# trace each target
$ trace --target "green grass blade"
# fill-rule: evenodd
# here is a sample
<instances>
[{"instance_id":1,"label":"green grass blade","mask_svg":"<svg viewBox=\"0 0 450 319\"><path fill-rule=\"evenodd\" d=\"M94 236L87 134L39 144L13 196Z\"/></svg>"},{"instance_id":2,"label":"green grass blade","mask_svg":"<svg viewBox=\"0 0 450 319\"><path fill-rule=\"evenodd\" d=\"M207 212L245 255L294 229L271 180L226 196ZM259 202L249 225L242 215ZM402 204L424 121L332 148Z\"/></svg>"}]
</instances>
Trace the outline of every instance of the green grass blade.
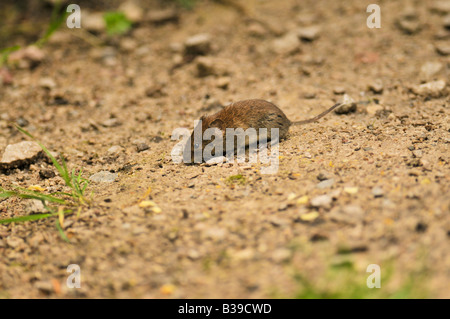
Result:
<instances>
[{"instance_id":1,"label":"green grass blade","mask_svg":"<svg viewBox=\"0 0 450 319\"><path fill-rule=\"evenodd\" d=\"M83 181L84 183L82 190L82 193L83 195L88 185L88 182L87 181Z\"/></svg>"},{"instance_id":2,"label":"green grass blade","mask_svg":"<svg viewBox=\"0 0 450 319\"><path fill-rule=\"evenodd\" d=\"M62 162L63 168L63 177L66 182L67 186L71 187L72 189L72 185L71 180L67 166L63 156L60 153L61 164ZM67 185L67 181L69 182Z\"/></svg>"},{"instance_id":3,"label":"green grass blade","mask_svg":"<svg viewBox=\"0 0 450 319\"><path fill-rule=\"evenodd\" d=\"M35 199L43 201L43 200L47 200L47 201L56 203L61 204L67 204L65 200L56 198L54 197L42 195L23 194L18 194L17 197L27 199Z\"/></svg>"},{"instance_id":4,"label":"green grass blade","mask_svg":"<svg viewBox=\"0 0 450 319\"><path fill-rule=\"evenodd\" d=\"M40 193L20 187L16 186L14 186L15 188L19 190L20 191L5 191L4 189L0 189L0 191L4 191L0 194L0 198L19 197L19 198L30 199L35 199L43 201L47 201L62 204L67 204L67 202L63 199L49 195L44 194Z\"/></svg>"},{"instance_id":5,"label":"green grass blade","mask_svg":"<svg viewBox=\"0 0 450 319\"><path fill-rule=\"evenodd\" d=\"M11 53L20 49L20 47L19 45L15 45L15 46L10 47L0 50L0 67L7 62L8 58Z\"/></svg>"},{"instance_id":6,"label":"green grass blade","mask_svg":"<svg viewBox=\"0 0 450 319\"><path fill-rule=\"evenodd\" d=\"M70 177L68 175L67 170L65 171L61 166L56 159L45 146L41 143L30 133L18 125L16 125L16 128L21 132L29 137L39 145L46 154L51 160L53 164L58 171L60 175L64 180L67 186L71 187ZM65 162L63 162L64 167L65 166Z\"/></svg>"},{"instance_id":7,"label":"green grass blade","mask_svg":"<svg viewBox=\"0 0 450 319\"><path fill-rule=\"evenodd\" d=\"M49 26L43 37L36 41L35 44L39 46L41 46L46 43L51 36L61 25L66 19L69 14L69 13L64 10L61 14L60 11L62 3L62 2L58 1L55 5L53 9Z\"/></svg>"},{"instance_id":8,"label":"green grass blade","mask_svg":"<svg viewBox=\"0 0 450 319\"><path fill-rule=\"evenodd\" d=\"M0 193L0 198L7 198L11 197L15 195L15 192L11 191L2 191L4 192Z\"/></svg>"},{"instance_id":9,"label":"green grass blade","mask_svg":"<svg viewBox=\"0 0 450 319\"><path fill-rule=\"evenodd\" d=\"M63 204L67 204L67 202L63 199L53 196L44 194L30 190L20 187L16 186L12 186L22 192L16 192L11 196L16 196L22 198L37 199L42 201L46 201L58 203ZM12 192L14 191L9 191Z\"/></svg>"},{"instance_id":10,"label":"green grass blade","mask_svg":"<svg viewBox=\"0 0 450 319\"><path fill-rule=\"evenodd\" d=\"M81 188L80 190L80 185L78 181L75 177L74 175L73 180L73 184L76 191L76 194L81 195L82 195Z\"/></svg>"},{"instance_id":11,"label":"green grass blade","mask_svg":"<svg viewBox=\"0 0 450 319\"><path fill-rule=\"evenodd\" d=\"M6 224L16 222L21 222L32 221L47 218L53 216L53 214L47 213L45 214L35 214L31 215L23 216L0 220L0 224Z\"/></svg>"},{"instance_id":12,"label":"green grass blade","mask_svg":"<svg viewBox=\"0 0 450 319\"><path fill-rule=\"evenodd\" d=\"M70 241L66 235L60 224L58 219L56 219L56 228L57 228L59 233L63 240L67 242L68 243L70 243Z\"/></svg>"},{"instance_id":13,"label":"green grass blade","mask_svg":"<svg viewBox=\"0 0 450 319\"><path fill-rule=\"evenodd\" d=\"M71 193L63 192L56 192L49 194L52 195L62 195L72 197L72 194Z\"/></svg>"}]
</instances>

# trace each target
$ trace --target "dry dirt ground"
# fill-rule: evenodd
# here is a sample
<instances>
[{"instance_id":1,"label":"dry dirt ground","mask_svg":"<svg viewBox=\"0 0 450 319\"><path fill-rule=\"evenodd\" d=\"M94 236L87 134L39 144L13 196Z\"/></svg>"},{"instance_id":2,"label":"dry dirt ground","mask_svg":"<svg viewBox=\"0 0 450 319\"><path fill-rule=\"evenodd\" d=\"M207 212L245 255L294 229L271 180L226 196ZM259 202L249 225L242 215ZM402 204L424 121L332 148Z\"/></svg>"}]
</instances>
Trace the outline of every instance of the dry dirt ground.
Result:
<instances>
[{"instance_id":1,"label":"dry dirt ground","mask_svg":"<svg viewBox=\"0 0 450 319\"><path fill-rule=\"evenodd\" d=\"M192 9L178 8L179 22L170 21L157 25L143 19L124 35L109 37L100 30L92 40L86 30L60 28L43 48L44 58L35 68L9 66L13 83L0 85L0 154L9 145L28 139L11 125L11 121L21 124L52 151L64 153L70 169L82 169L86 178L102 170L119 174L113 183L89 182L88 193L92 193L92 205L65 217L64 230L71 243L66 243L57 231L54 218L23 223L0 224L0 298L79 297L148 298L373 297L450 297L450 158L449 57L448 1L377 1L381 8L381 29L366 27L368 1L248 1L200 2ZM342 99L344 92L358 102L356 113L331 114L317 123L291 128L289 137L280 143L279 168L275 174L262 174L260 165L186 165L173 163L170 153L177 142L170 139L173 129L181 127L193 128L193 121L203 114L209 114L232 101L253 98L267 99L278 105L291 120L301 120L317 114ZM47 193L65 189L61 177L40 177L40 170L56 170L43 160L0 174L1 187L40 185ZM200 33L209 33L211 46L205 58L182 53L186 39ZM0 219L26 215L27 200L11 198L0 201ZM66 288L67 265L78 264L81 269L81 289ZM368 289L366 284L368 264L381 266L381 289ZM144 16L165 6L142 1ZM80 1L82 11L113 10L118 2L97 9ZM430 90L420 84L445 80L444 87ZM0 46L24 44L19 34ZM139 207L142 200L152 200L160 209ZM319 26L299 40L297 34L309 26Z\"/></svg>"}]
</instances>

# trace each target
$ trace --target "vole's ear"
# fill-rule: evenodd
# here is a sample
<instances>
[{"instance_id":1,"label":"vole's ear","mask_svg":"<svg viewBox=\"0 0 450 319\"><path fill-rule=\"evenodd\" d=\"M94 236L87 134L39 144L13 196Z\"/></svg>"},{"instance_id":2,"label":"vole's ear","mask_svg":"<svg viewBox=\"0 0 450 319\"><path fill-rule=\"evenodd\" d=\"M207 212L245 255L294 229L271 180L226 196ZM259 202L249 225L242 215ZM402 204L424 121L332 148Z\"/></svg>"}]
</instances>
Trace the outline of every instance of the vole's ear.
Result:
<instances>
[{"instance_id":1,"label":"vole's ear","mask_svg":"<svg viewBox=\"0 0 450 319\"><path fill-rule=\"evenodd\" d=\"M224 129L224 122L220 119L215 119L215 120L211 122L209 126L210 128L214 128L214 127L218 128L223 131Z\"/></svg>"}]
</instances>

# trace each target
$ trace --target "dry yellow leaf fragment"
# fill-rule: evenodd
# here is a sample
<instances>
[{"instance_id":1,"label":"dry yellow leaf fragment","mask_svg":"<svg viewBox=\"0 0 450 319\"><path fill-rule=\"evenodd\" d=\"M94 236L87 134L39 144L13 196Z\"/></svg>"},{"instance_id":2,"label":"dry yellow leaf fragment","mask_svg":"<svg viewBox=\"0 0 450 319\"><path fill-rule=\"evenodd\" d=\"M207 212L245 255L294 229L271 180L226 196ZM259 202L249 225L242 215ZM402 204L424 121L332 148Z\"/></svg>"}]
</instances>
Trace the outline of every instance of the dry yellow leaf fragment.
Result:
<instances>
[{"instance_id":1,"label":"dry yellow leaf fragment","mask_svg":"<svg viewBox=\"0 0 450 319\"><path fill-rule=\"evenodd\" d=\"M29 190L41 192L45 191L47 189L40 187L42 186L36 185L32 185L28 187Z\"/></svg>"},{"instance_id":2,"label":"dry yellow leaf fragment","mask_svg":"<svg viewBox=\"0 0 450 319\"><path fill-rule=\"evenodd\" d=\"M297 200L297 204L299 205L303 205L308 203L309 201L309 199L307 195L305 195L301 197Z\"/></svg>"},{"instance_id":3,"label":"dry yellow leaf fragment","mask_svg":"<svg viewBox=\"0 0 450 319\"><path fill-rule=\"evenodd\" d=\"M139 207L144 208L150 207L154 207L157 206L155 202L149 200L145 200L139 203Z\"/></svg>"},{"instance_id":4,"label":"dry yellow leaf fragment","mask_svg":"<svg viewBox=\"0 0 450 319\"><path fill-rule=\"evenodd\" d=\"M174 292L175 288L175 286L171 284L166 284L162 286L161 286L160 290L161 294L166 295L170 295Z\"/></svg>"},{"instance_id":5,"label":"dry yellow leaf fragment","mask_svg":"<svg viewBox=\"0 0 450 319\"><path fill-rule=\"evenodd\" d=\"M300 215L300 219L304 221L312 221L318 218L319 217L319 213L315 211L313 212Z\"/></svg>"},{"instance_id":6,"label":"dry yellow leaf fragment","mask_svg":"<svg viewBox=\"0 0 450 319\"><path fill-rule=\"evenodd\" d=\"M158 214L162 212L161 208L157 206L155 207L153 207L152 210L153 212Z\"/></svg>"},{"instance_id":7,"label":"dry yellow leaf fragment","mask_svg":"<svg viewBox=\"0 0 450 319\"><path fill-rule=\"evenodd\" d=\"M351 195L358 193L359 188L357 187L345 187L344 189L344 193L345 192L349 194L353 194Z\"/></svg>"}]
</instances>

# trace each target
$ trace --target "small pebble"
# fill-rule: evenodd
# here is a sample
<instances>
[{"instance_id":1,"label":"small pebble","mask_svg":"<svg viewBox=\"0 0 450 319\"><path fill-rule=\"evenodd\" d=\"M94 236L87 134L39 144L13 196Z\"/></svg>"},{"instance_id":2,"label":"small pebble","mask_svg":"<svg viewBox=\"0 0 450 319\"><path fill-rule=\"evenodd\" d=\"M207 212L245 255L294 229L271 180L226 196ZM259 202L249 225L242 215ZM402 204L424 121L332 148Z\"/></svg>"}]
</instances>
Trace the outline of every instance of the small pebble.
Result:
<instances>
[{"instance_id":1,"label":"small pebble","mask_svg":"<svg viewBox=\"0 0 450 319\"><path fill-rule=\"evenodd\" d=\"M339 95L344 94L346 91L344 87L340 86L336 87L333 88L333 93Z\"/></svg>"},{"instance_id":2,"label":"small pebble","mask_svg":"<svg viewBox=\"0 0 450 319\"><path fill-rule=\"evenodd\" d=\"M326 180L331 179L332 175L327 172L321 172L317 175L317 179L320 181L322 181Z\"/></svg>"},{"instance_id":3,"label":"small pebble","mask_svg":"<svg viewBox=\"0 0 450 319\"><path fill-rule=\"evenodd\" d=\"M334 179L330 179L322 181L316 185L317 188L322 189L328 188L332 186L334 183Z\"/></svg>"},{"instance_id":4,"label":"small pebble","mask_svg":"<svg viewBox=\"0 0 450 319\"><path fill-rule=\"evenodd\" d=\"M33 199L29 200L28 200L25 207L25 210L27 214L38 213L43 213L47 212L41 200Z\"/></svg>"},{"instance_id":5,"label":"small pebble","mask_svg":"<svg viewBox=\"0 0 450 319\"><path fill-rule=\"evenodd\" d=\"M16 121L17 124L22 127L25 127L29 125L29 121L22 117L19 117Z\"/></svg>"},{"instance_id":6,"label":"small pebble","mask_svg":"<svg viewBox=\"0 0 450 319\"><path fill-rule=\"evenodd\" d=\"M197 76L201 77L205 77L209 75L222 76L227 76L232 73L232 62L226 59L212 57L206 56L201 56L195 60L197 72ZM225 84L226 86L229 84Z\"/></svg>"},{"instance_id":7,"label":"small pebble","mask_svg":"<svg viewBox=\"0 0 450 319\"><path fill-rule=\"evenodd\" d=\"M289 32L283 36L274 40L273 39L272 46L271 46L273 51L278 54L288 55L297 52L300 48L300 42L298 36L295 32Z\"/></svg>"},{"instance_id":8,"label":"small pebble","mask_svg":"<svg viewBox=\"0 0 450 319\"><path fill-rule=\"evenodd\" d=\"M228 87L230 82L230 77L221 77L217 79L216 84L217 87L225 90L229 88Z\"/></svg>"},{"instance_id":9,"label":"small pebble","mask_svg":"<svg viewBox=\"0 0 450 319\"><path fill-rule=\"evenodd\" d=\"M279 249L278 249L273 252L271 257L274 262L279 263L284 262L289 260L292 254L290 249L285 248L281 248Z\"/></svg>"},{"instance_id":10,"label":"small pebble","mask_svg":"<svg viewBox=\"0 0 450 319\"><path fill-rule=\"evenodd\" d=\"M108 171L101 171L91 176L89 179L90 180L94 182L104 182L109 183L113 182L118 178L118 174L116 173L112 173Z\"/></svg>"},{"instance_id":11,"label":"small pebble","mask_svg":"<svg viewBox=\"0 0 450 319\"><path fill-rule=\"evenodd\" d=\"M8 145L5 150L0 162L0 166L6 168L11 168L16 167L30 163L37 159L43 152L40 146L36 142L26 141L22 142Z\"/></svg>"},{"instance_id":12,"label":"small pebble","mask_svg":"<svg viewBox=\"0 0 450 319\"><path fill-rule=\"evenodd\" d=\"M34 287L39 290L39 291L48 295L54 292L54 288L52 283L49 281L37 281L34 283Z\"/></svg>"},{"instance_id":13,"label":"small pebble","mask_svg":"<svg viewBox=\"0 0 450 319\"><path fill-rule=\"evenodd\" d=\"M158 84L153 84L148 87L145 92L145 95L148 97L155 98L159 98L167 95L167 94L164 89L164 85L160 83L156 83Z\"/></svg>"},{"instance_id":14,"label":"small pebble","mask_svg":"<svg viewBox=\"0 0 450 319\"><path fill-rule=\"evenodd\" d=\"M211 38L209 34L197 34L187 39L184 44L185 48L185 54L200 55L205 55L210 52L211 48Z\"/></svg>"},{"instance_id":15,"label":"small pebble","mask_svg":"<svg viewBox=\"0 0 450 319\"><path fill-rule=\"evenodd\" d=\"M411 35L418 33L421 29L422 25L419 20L415 19L400 18L397 22L397 27L406 34Z\"/></svg>"},{"instance_id":16,"label":"small pebble","mask_svg":"<svg viewBox=\"0 0 450 319\"><path fill-rule=\"evenodd\" d=\"M436 0L432 3L431 10L433 12L435 12L441 14L446 14L450 13L450 2L447 0Z\"/></svg>"},{"instance_id":17,"label":"small pebble","mask_svg":"<svg viewBox=\"0 0 450 319\"><path fill-rule=\"evenodd\" d=\"M450 55L450 45L447 43L439 43L435 45L436 49L436 52L443 56L446 56Z\"/></svg>"},{"instance_id":18,"label":"small pebble","mask_svg":"<svg viewBox=\"0 0 450 319\"><path fill-rule=\"evenodd\" d=\"M369 90L377 94L381 94L382 93L384 88L383 84L381 80L376 80L368 85Z\"/></svg>"},{"instance_id":19,"label":"small pebble","mask_svg":"<svg viewBox=\"0 0 450 319\"><path fill-rule=\"evenodd\" d=\"M415 94L424 96L435 97L440 97L443 93L445 89L447 83L443 80L439 80L437 81L428 82L417 86L413 86L412 90Z\"/></svg>"},{"instance_id":20,"label":"small pebble","mask_svg":"<svg viewBox=\"0 0 450 319\"><path fill-rule=\"evenodd\" d=\"M41 179L47 179L55 177L56 175L54 171L50 169L42 169L39 171L39 175Z\"/></svg>"},{"instance_id":21,"label":"small pebble","mask_svg":"<svg viewBox=\"0 0 450 319\"><path fill-rule=\"evenodd\" d=\"M299 29L298 32L298 36L301 40L308 41L313 41L319 37L321 29L319 26L310 26L308 27L304 27Z\"/></svg>"},{"instance_id":22,"label":"small pebble","mask_svg":"<svg viewBox=\"0 0 450 319\"><path fill-rule=\"evenodd\" d=\"M265 36L267 32L264 26L259 23L251 23L248 27L247 29L250 36L257 37L263 37Z\"/></svg>"},{"instance_id":23,"label":"small pebble","mask_svg":"<svg viewBox=\"0 0 450 319\"><path fill-rule=\"evenodd\" d=\"M39 80L39 86L41 87L49 90L54 88L56 87L56 83L53 79L48 77L45 77Z\"/></svg>"},{"instance_id":24,"label":"small pebble","mask_svg":"<svg viewBox=\"0 0 450 319\"><path fill-rule=\"evenodd\" d=\"M347 114L353 112L355 112L357 108L357 106L355 102L349 95L345 94L344 95L342 101L342 105L336 109L335 108L335 113L338 114Z\"/></svg>"},{"instance_id":25,"label":"small pebble","mask_svg":"<svg viewBox=\"0 0 450 319\"><path fill-rule=\"evenodd\" d=\"M102 122L101 125L108 128L120 126L122 123L116 118L111 118Z\"/></svg>"},{"instance_id":26,"label":"small pebble","mask_svg":"<svg viewBox=\"0 0 450 319\"><path fill-rule=\"evenodd\" d=\"M138 152L141 152L149 149L150 147L145 143L139 143L136 147Z\"/></svg>"},{"instance_id":27,"label":"small pebble","mask_svg":"<svg viewBox=\"0 0 450 319\"><path fill-rule=\"evenodd\" d=\"M144 14L144 10L134 1L130 0L124 2L119 6L118 11L123 12L127 19L133 23L138 23L142 21L143 19Z\"/></svg>"},{"instance_id":28,"label":"small pebble","mask_svg":"<svg viewBox=\"0 0 450 319\"><path fill-rule=\"evenodd\" d=\"M423 155L423 151L421 150L413 150L412 153L415 158L421 158Z\"/></svg>"},{"instance_id":29,"label":"small pebble","mask_svg":"<svg viewBox=\"0 0 450 319\"><path fill-rule=\"evenodd\" d=\"M223 163L227 161L227 158L224 156L218 156L220 157L215 157L210 159L205 162L206 166L210 166L220 164L218 163Z\"/></svg>"},{"instance_id":30,"label":"small pebble","mask_svg":"<svg viewBox=\"0 0 450 319\"><path fill-rule=\"evenodd\" d=\"M311 200L311 206L316 207L321 207L328 206L331 204L332 200L331 196L327 195L319 195L321 196L317 196L312 199Z\"/></svg>"},{"instance_id":31,"label":"small pebble","mask_svg":"<svg viewBox=\"0 0 450 319\"><path fill-rule=\"evenodd\" d=\"M123 150L121 146L115 145L111 147L107 150L107 153L110 155L117 155L123 151L121 150Z\"/></svg>"},{"instance_id":32,"label":"small pebble","mask_svg":"<svg viewBox=\"0 0 450 319\"><path fill-rule=\"evenodd\" d=\"M381 113L384 109L384 107L378 104L374 104L372 105L368 105L366 109L367 113L371 115L374 115L381 114Z\"/></svg>"},{"instance_id":33,"label":"small pebble","mask_svg":"<svg viewBox=\"0 0 450 319\"><path fill-rule=\"evenodd\" d=\"M14 248L18 248L18 247L23 245L24 244L24 240L22 238L13 236L14 237L9 236L6 238L6 242L9 247Z\"/></svg>"},{"instance_id":34,"label":"small pebble","mask_svg":"<svg viewBox=\"0 0 450 319\"><path fill-rule=\"evenodd\" d=\"M426 79L430 79L431 78L438 73L443 69L443 64L439 62L435 62L427 61L429 62L425 62L421 67L421 73Z\"/></svg>"},{"instance_id":35,"label":"small pebble","mask_svg":"<svg viewBox=\"0 0 450 319\"><path fill-rule=\"evenodd\" d=\"M345 205L347 206L337 208L331 211L328 215L329 216L331 220L344 223L351 224L357 224L361 222L364 217L364 211L360 206L356 205Z\"/></svg>"},{"instance_id":36,"label":"small pebble","mask_svg":"<svg viewBox=\"0 0 450 319\"><path fill-rule=\"evenodd\" d=\"M34 45L32 45L25 48L23 48L11 53L9 56L8 61L14 64L17 64L19 68L25 69L28 68L32 68L38 65L44 60L45 56L45 52L41 49Z\"/></svg>"},{"instance_id":37,"label":"small pebble","mask_svg":"<svg viewBox=\"0 0 450 319\"><path fill-rule=\"evenodd\" d=\"M372 193L375 198L382 197L384 194L384 192L382 188L378 186L376 186L372 188Z\"/></svg>"},{"instance_id":38,"label":"small pebble","mask_svg":"<svg viewBox=\"0 0 450 319\"><path fill-rule=\"evenodd\" d=\"M443 24L445 28L450 29L450 14L448 14L444 17L443 22Z\"/></svg>"},{"instance_id":39,"label":"small pebble","mask_svg":"<svg viewBox=\"0 0 450 319\"><path fill-rule=\"evenodd\" d=\"M106 30L106 24L103 17L103 13L99 12L95 13L88 12L86 9L84 12L83 10L82 21L82 27L89 31L100 33Z\"/></svg>"}]
</instances>

